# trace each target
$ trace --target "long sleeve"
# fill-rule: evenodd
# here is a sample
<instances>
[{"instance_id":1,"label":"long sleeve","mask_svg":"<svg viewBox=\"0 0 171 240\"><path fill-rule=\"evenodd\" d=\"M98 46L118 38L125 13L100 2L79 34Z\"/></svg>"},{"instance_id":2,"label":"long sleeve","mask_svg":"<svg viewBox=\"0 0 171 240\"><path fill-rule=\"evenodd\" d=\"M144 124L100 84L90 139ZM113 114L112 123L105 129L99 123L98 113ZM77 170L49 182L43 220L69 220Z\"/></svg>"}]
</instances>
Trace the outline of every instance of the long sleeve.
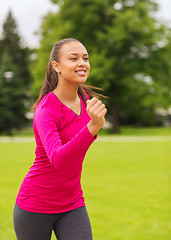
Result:
<instances>
[{"instance_id":1,"label":"long sleeve","mask_svg":"<svg viewBox=\"0 0 171 240\"><path fill-rule=\"evenodd\" d=\"M43 146L50 161L56 169L62 169L71 166L73 166L79 163L76 161L83 161L85 155L88 149L92 143L96 138L97 137L94 138L89 131L87 125L86 125L69 141L65 144L63 146L60 138L57 120L56 120L54 115L45 111L40 111L38 116L35 119L35 123Z\"/></svg>"}]
</instances>

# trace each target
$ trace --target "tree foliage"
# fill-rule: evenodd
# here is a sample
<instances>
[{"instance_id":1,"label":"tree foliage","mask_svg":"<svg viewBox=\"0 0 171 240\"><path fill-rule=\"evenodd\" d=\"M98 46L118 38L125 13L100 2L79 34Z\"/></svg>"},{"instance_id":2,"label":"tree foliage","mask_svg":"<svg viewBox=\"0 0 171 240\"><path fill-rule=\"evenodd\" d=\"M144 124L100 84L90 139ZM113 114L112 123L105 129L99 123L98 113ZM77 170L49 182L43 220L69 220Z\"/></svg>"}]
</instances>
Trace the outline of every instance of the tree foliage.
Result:
<instances>
[{"instance_id":1,"label":"tree foliage","mask_svg":"<svg viewBox=\"0 0 171 240\"><path fill-rule=\"evenodd\" d=\"M43 20L41 32L42 37L41 42L41 46L38 52L38 60L36 64L34 74L35 78L34 89L34 93L37 94L44 78L46 66L49 59L49 54L54 43L60 39L68 37L73 37L81 41L86 47L90 55L91 71L88 83L101 87L105 90L105 94L110 97L106 102L108 109L108 114L112 117L109 119L113 122L114 130L118 132L119 122L146 125L159 124L155 112L157 107L166 108L170 105L170 83L171 71L170 65L171 63L169 55L171 50L170 45L170 29L160 23L154 18L154 14L157 9L157 4L151 0L122 0L118 1L110 0L74 0L67 0L59 1L55 0L51 1L60 6L60 10L54 14L48 14Z\"/></svg>"},{"instance_id":2,"label":"tree foliage","mask_svg":"<svg viewBox=\"0 0 171 240\"><path fill-rule=\"evenodd\" d=\"M0 132L6 131L11 134L13 128L20 129L27 121L25 115L28 110L29 100L29 91L31 83L31 77L28 64L29 58L28 49L21 46L20 38L17 31L17 25L10 11L4 23L3 28L2 38L0 41L0 111L1 115L0 124Z\"/></svg>"}]
</instances>

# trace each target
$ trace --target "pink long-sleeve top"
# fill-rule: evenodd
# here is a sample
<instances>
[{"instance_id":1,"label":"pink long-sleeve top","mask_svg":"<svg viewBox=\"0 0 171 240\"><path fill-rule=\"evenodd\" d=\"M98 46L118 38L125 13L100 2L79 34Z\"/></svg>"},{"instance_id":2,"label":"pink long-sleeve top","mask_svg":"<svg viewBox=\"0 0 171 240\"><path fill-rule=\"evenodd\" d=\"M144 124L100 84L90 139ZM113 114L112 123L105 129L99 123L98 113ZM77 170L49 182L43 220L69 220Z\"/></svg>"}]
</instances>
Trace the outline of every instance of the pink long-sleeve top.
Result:
<instances>
[{"instance_id":1,"label":"pink long-sleeve top","mask_svg":"<svg viewBox=\"0 0 171 240\"><path fill-rule=\"evenodd\" d=\"M69 211L85 205L82 188L81 187L81 180L82 164L87 150L96 138L91 135L88 129L87 125L90 120L86 110L86 106L80 95L79 95L81 102L81 113L78 115L61 102L53 92L46 94L38 105L34 114L33 127L36 143L35 160L32 166L22 182L16 201L19 207L27 211L41 213L59 213Z\"/></svg>"}]
</instances>

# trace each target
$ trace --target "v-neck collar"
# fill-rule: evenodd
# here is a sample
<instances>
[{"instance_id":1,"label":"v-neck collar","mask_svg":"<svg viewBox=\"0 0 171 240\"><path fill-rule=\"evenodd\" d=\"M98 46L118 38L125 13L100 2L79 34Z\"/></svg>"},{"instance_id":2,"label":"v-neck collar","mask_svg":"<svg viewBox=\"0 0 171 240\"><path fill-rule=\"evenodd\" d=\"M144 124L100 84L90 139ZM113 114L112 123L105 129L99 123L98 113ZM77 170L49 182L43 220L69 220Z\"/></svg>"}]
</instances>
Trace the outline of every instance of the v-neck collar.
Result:
<instances>
[{"instance_id":1,"label":"v-neck collar","mask_svg":"<svg viewBox=\"0 0 171 240\"><path fill-rule=\"evenodd\" d=\"M72 112L77 116L80 117L82 113L82 102L80 93L78 91L78 95L80 100L80 113L78 114L74 111L61 101L53 91L51 91L53 95L57 98L60 103Z\"/></svg>"}]
</instances>

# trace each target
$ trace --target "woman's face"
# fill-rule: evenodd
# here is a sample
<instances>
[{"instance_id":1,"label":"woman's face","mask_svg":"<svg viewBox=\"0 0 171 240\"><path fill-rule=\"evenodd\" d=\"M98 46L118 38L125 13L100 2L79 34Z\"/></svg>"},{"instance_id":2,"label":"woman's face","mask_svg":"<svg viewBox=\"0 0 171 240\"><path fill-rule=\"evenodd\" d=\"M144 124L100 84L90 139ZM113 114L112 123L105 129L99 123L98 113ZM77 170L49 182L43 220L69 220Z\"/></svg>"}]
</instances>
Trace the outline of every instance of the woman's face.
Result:
<instances>
[{"instance_id":1,"label":"woman's face","mask_svg":"<svg viewBox=\"0 0 171 240\"><path fill-rule=\"evenodd\" d=\"M88 58L88 54L85 48L81 43L72 41L73 42L66 43L61 47L60 51L59 62L57 62L53 61L53 66L59 77L59 81L62 80L69 81L78 84L84 83L87 79L90 70L90 66Z\"/></svg>"}]
</instances>

